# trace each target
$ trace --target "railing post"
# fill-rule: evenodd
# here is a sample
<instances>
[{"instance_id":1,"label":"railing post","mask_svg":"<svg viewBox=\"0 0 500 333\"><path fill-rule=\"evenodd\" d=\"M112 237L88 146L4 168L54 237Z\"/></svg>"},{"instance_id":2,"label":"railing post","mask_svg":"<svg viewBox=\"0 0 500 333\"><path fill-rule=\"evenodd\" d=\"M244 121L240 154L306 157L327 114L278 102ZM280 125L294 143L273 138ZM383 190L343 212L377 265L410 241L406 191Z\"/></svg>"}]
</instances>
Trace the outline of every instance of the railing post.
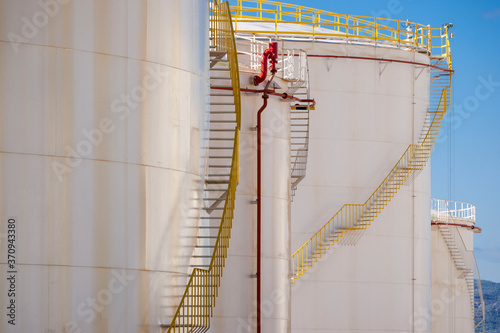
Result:
<instances>
[{"instance_id":1,"label":"railing post","mask_svg":"<svg viewBox=\"0 0 500 333\"><path fill-rule=\"evenodd\" d=\"M278 11L275 10L275 34L277 37L278 33Z\"/></svg>"},{"instance_id":2,"label":"railing post","mask_svg":"<svg viewBox=\"0 0 500 333\"><path fill-rule=\"evenodd\" d=\"M346 38L348 38L349 34L349 15L346 15L345 19L346 19L345 27L346 31Z\"/></svg>"},{"instance_id":3,"label":"railing post","mask_svg":"<svg viewBox=\"0 0 500 333\"><path fill-rule=\"evenodd\" d=\"M397 38L398 46L401 47L401 24L400 20L397 20L397 29L395 33L397 34Z\"/></svg>"},{"instance_id":4,"label":"railing post","mask_svg":"<svg viewBox=\"0 0 500 333\"><path fill-rule=\"evenodd\" d=\"M312 26L313 30L312 33L314 39L315 37L315 13L312 13Z\"/></svg>"},{"instance_id":5,"label":"railing post","mask_svg":"<svg viewBox=\"0 0 500 333\"><path fill-rule=\"evenodd\" d=\"M432 47L433 49L432 42L432 30L430 26L431 25L427 25L427 48L431 56L433 53Z\"/></svg>"}]
</instances>

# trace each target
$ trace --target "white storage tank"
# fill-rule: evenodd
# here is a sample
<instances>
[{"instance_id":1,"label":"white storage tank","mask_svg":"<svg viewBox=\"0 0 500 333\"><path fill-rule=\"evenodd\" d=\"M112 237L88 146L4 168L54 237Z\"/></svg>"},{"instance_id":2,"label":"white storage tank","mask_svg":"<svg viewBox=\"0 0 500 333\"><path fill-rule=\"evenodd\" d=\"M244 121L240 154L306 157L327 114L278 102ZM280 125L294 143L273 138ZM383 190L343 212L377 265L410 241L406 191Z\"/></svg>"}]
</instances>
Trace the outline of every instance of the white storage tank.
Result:
<instances>
[{"instance_id":1,"label":"white storage tank","mask_svg":"<svg viewBox=\"0 0 500 333\"><path fill-rule=\"evenodd\" d=\"M429 127L429 110L437 106L430 93L432 53L423 43L423 28L419 28L418 42L415 42L415 23L408 23L409 29L404 28L405 22L393 23L402 30L393 40L377 41L376 18L357 19L287 4L280 5L265 1L241 1L234 9L238 38L262 40L264 36L278 40L284 55L285 49L306 51L308 60L310 97L316 100L315 110L310 111L308 139L307 175L299 185L291 204L291 224L290 231L292 255L346 204L363 204L381 185L410 146L420 144ZM298 333L315 331L328 332L378 332L383 331L412 332L431 332L431 320L417 322L418 309L431 307L431 234L429 202L430 198L430 162L425 168L409 178L391 198L365 232L346 232L344 246L337 244L299 276L294 275L296 267L291 268L291 305L289 331ZM368 19L374 24L356 36L355 25L369 27ZM317 258L309 252L304 259L314 262ZM354 27L342 32L346 24Z\"/></svg>"},{"instance_id":2,"label":"white storage tank","mask_svg":"<svg viewBox=\"0 0 500 333\"><path fill-rule=\"evenodd\" d=\"M194 0L110 1L27 0L0 2L0 181L1 185L0 300L0 332L158 332L160 324L169 323L185 288L196 232L201 172L201 139L206 128L202 120L208 104L208 6L206 2Z\"/></svg>"},{"instance_id":3,"label":"white storage tank","mask_svg":"<svg viewBox=\"0 0 500 333\"><path fill-rule=\"evenodd\" d=\"M481 229L476 226L476 207L471 203L452 201L441 199L432 199L431 213L432 225L432 300L431 304L432 328L434 332L484 332L484 303L480 278L474 254L474 234L480 233ZM420 315L429 315L427 312Z\"/></svg>"}]
</instances>

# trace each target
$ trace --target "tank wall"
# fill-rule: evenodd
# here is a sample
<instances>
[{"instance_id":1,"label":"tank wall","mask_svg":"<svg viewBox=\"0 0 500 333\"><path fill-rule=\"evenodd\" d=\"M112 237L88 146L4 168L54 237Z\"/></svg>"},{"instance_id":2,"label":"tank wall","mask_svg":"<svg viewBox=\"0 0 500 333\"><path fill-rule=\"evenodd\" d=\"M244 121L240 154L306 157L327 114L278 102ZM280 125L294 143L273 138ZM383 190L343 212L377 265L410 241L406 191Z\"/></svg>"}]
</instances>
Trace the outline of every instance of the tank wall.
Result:
<instances>
[{"instance_id":1,"label":"tank wall","mask_svg":"<svg viewBox=\"0 0 500 333\"><path fill-rule=\"evenodd\" d=\"M465 271L458 269L452 257L449 249L438 227L434 225L432 228L432 301L431 305L432 321L432 328L434 332L461 332L465 333L474 331L474 322L469 291L465 278ZM462 253L469 256L463 258L468 267L474 264L467 259L473 255L473 230L448 226L457 237L455 239L457 246ZM465 247L470 245L472 246L469 250Z\"/></svg>"},{"instance_id":2,"label":"tank wall","mask_svg":"<svg viewBox=\"0 0 500 333\"><path fill-rule=\"evenodd\" d=\"M189 271L188 263L191 256L198 208L195 198L199 194L201 138L205 129L202 118L207 106L208 78L208 7L200 1L77 1L43 1L1 2L0 7L0 166L2 233L7 233L7 218L14 217L16 221L16 290L16 326L8 325L6 316L0 316L0 332L116 332L157 331L159 324L169 321L183 291ZM6 272L7 246L3 240L0 244L0 268ZM0 287L2 309L7 307L7 281L2 277Z\"/></svg>"},{"instance_id":3,"label":"tank wall","mask_svg":"<svg viewBox=\"0 0 500 333\"><path fill-rule=\"evenodd\" d=\"M290 328L290 281L289 277L290 267L290 159L289 128L290 124L289 103L281 101L279 97L271 96L268 100L268 106L262 114L262 255L261 269L262 332L273 332L288 333ZM227 261L211 326L211 332L253 333L256 329L256 231L257 209L256 203L257 165L257 140L256 136L257 112L263 104L261 94L242 93L242 120L240 136L240 179L237 191L235 215ZM240 73L241 87L255 89L250 83L250 73ZM286 82L274 79L282 87L286 87Z\"/></svg>"},{"instance_id":4,"label":"tank wall","mask_svg":"<svg viewBox=\"0 0 500 333\"><path fill-rule=\"evenodd\" d=\"M429 63L427 56L406 51L365 46L302 43L285 46L306 49L309 57L311 96L317 100L316 110L311 112L309 153L306 178L300 183L292 205L292 252L296 250L326 223L346 203L364 203L386 177L410 144L416 143L421 133L429 101L429 71L410 64L372 60L331 58L314 56L335 55L398 60ZM411 186L403 186L361 237L355 246L336 246L316 265L305 273L292 288L292 332L344 332L349 331L364 332L387 331L412 332L414 327L418 332L431 332L430 324L416 329L415 314L418 308L429 308L431 281L430 270L430 172L427 166Z\"/></svg>"}]
</instances>

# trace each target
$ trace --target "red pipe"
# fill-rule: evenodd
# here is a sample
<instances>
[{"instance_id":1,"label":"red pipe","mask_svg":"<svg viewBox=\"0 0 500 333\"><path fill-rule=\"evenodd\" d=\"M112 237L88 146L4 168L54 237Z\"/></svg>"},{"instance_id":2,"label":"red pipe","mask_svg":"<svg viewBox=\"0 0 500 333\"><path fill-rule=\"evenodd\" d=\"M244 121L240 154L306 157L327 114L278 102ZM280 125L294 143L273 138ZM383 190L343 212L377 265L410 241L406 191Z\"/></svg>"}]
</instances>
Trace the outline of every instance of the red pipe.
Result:
<instances>
[{"instance_id":1,"label":"red pipe","mask_svg":"<svg viewBox=\"0 0 500 333\"><path fill-rule=\"evenodd\" d=\"M479 230L479 233L483 232L482 231L482 229L478 227L473 226L465 224L450 223L438 222L431 222L431 225L444 225L457 226L473 230Z\"/></svg>"},{"instance_id":2,"label":"red pipe","mask_svg":"<svg viewBox=\"0 0 500 333\"><path fill-rule=\"evenodd\" d=\"M267 106L267 102L269 97L265 91L263 95L263 104L258 111L257 118L257 255L257 274L256 272L257 280L257 333L261 333L261 213L262 209L261 202L261 157L261 115Z\"/></svg>"},{"instance_id":3,"label":"red pipe","mask_svg":"<svg viewBox=\"0 0 500 333\"><path fill-rule=\"evenodd\" d=\"M262 172L261 163L262 159L261 148L261 136L262 124L261 117L263 112L267 106L267 101L269 97L268 93L268 89L277 71L276 65L278 52L277 47L277 42L272 42L270 46L264 53L262 64L263 66L262 70L266 69L263 76L261 71L261 74L265 80L267 69L266 65L267 63L267 57L271 55L271 68L270 68L272 75L266 85L262 95L263 103L257 114L257 274L256 272L257 280L257 319L256 317L257 325L257 333L261 333L261 231L262 211L261 186ZM263 81L256 83L261 78L256 76L254 78L254 83L258 84ZM267 54L266 59L264 56Z\"/></svg>"},{"instance_id":4,"label":"red pipe","mask_svg":"<svg viewBox=\"0 0 500 333\"><path fill-rule=\"evenodd\" d=\"M271 42L268 49L266 49L262 56L261 61L261 72L260 76L253 76L253 82L256 86L263 82L266 78L267 74L267 65L268 59L271 63L271 73L275 73L277 70L276 68L278 52L278 42Z\"/></svg>"},{"instance_id":5,"label":"red pipe","mask_svg":"<svg viewBox=\"0 0 500 333\"><path fill-rule=\"evenodd\" d=\"M267 75L267 62L270 57L271 65L270 70L272 74L264 89L260 90L241 88L240 91L258 93L262 93L263 103L257 114L257 252L256 250L257 262L256 274L257 282L257 300L256 304L257 310L256 318L257 328L257 333L261 333L261 249L262 209L262 152L261 146L262 114L268 105L269 94L282 97L284 99L292 99L299 102L316 104L315 99L301 99L285 93L280 94L268 89L277 71L276 67L278 51L276 42L270 43L270 47L265 51L262 57L261 68L261 75L252 77L254 84L257 85L264 81ZM233 88L217 87L212 89L231 90Z\"/></svg>"},{"instance_id":6,"label":"red pipe","mask_svg":"<svg viewBox=\"0 0 500 333\"><path fill-rule=\"evenodd\" d=\"M270 95L282 97L284 99L292 99L298 102L305 103L312 103L311 107L314 107L316 103L314 99L301 99L294 96L293 95L289 95L285 93L276 93L275 90L264 89L260 90L244 88L241 88L240 91L244 92L259 93L263 93L265 92ZM231 87L212 87L211 89L226 90L231 91L234 89Z\"/></svg>"},{"instance_id":7,"label":"red pipe","mask_svg":"<svg viewBox=\"0 0 500 333\"><path fill-rule=\"evenodd\" d=\"M422 63L408 61L391 59L378 58L370 57L345 56L331 55L313 55L309 54L308 57L330 58L350 59L365 60L369 60L387 62L393 62L398 63L411 64L419 66L423 66L437 69L454 74L456 72L453 70L445 69L434 65Z\"/></svg>"},{"instance_id":8,"label":"red pipe","mask_svg":"<svg viewBox=\"0 0 500 333\"><path fill-rule=\"evenodd\" d=\"M288 93L281 93L283 94L272 92L271 91L271 95L279 96L283 98L284 99L292 99L299 102L304 103L312 103L311 106L312 107L313 107L317 104L316 103L314 99L300 99L291 95L286 94Z\"/></svg>"}]
</instances>

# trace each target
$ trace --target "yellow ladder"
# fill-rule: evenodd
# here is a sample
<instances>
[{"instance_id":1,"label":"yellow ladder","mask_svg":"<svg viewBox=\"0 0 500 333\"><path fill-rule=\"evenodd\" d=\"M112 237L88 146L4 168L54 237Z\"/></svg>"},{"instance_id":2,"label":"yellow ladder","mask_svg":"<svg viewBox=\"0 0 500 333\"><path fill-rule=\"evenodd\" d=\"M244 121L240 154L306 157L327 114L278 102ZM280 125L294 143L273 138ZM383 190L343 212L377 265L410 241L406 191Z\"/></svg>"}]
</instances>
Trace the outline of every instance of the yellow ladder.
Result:
<instances>
[{"instance_id":1,"label":"yellow ladder","mask_svg":"<svg viewBox=\"0 0 500 333\"><path fill-rule=\"evenodd\" d=\"M178 307L170 324L161 325L168 333L181 332L204 332L208 331L219 288L227 256L234 214L236 190L239 179L239 138L241 111L241 102L239 80L239 70L234 35L228 2L219 3L215 0L210 0L210 39L215 48L212 53L224 54L226 58L230 75L236 120L236 127L234 131L234 140L231 159L229 178L227 182L227 189L222 210L222 215L209 265L206 269L198 267L194 268ZM212 59L216 64L220 61Z\"/></svg>"}]
</instances>

